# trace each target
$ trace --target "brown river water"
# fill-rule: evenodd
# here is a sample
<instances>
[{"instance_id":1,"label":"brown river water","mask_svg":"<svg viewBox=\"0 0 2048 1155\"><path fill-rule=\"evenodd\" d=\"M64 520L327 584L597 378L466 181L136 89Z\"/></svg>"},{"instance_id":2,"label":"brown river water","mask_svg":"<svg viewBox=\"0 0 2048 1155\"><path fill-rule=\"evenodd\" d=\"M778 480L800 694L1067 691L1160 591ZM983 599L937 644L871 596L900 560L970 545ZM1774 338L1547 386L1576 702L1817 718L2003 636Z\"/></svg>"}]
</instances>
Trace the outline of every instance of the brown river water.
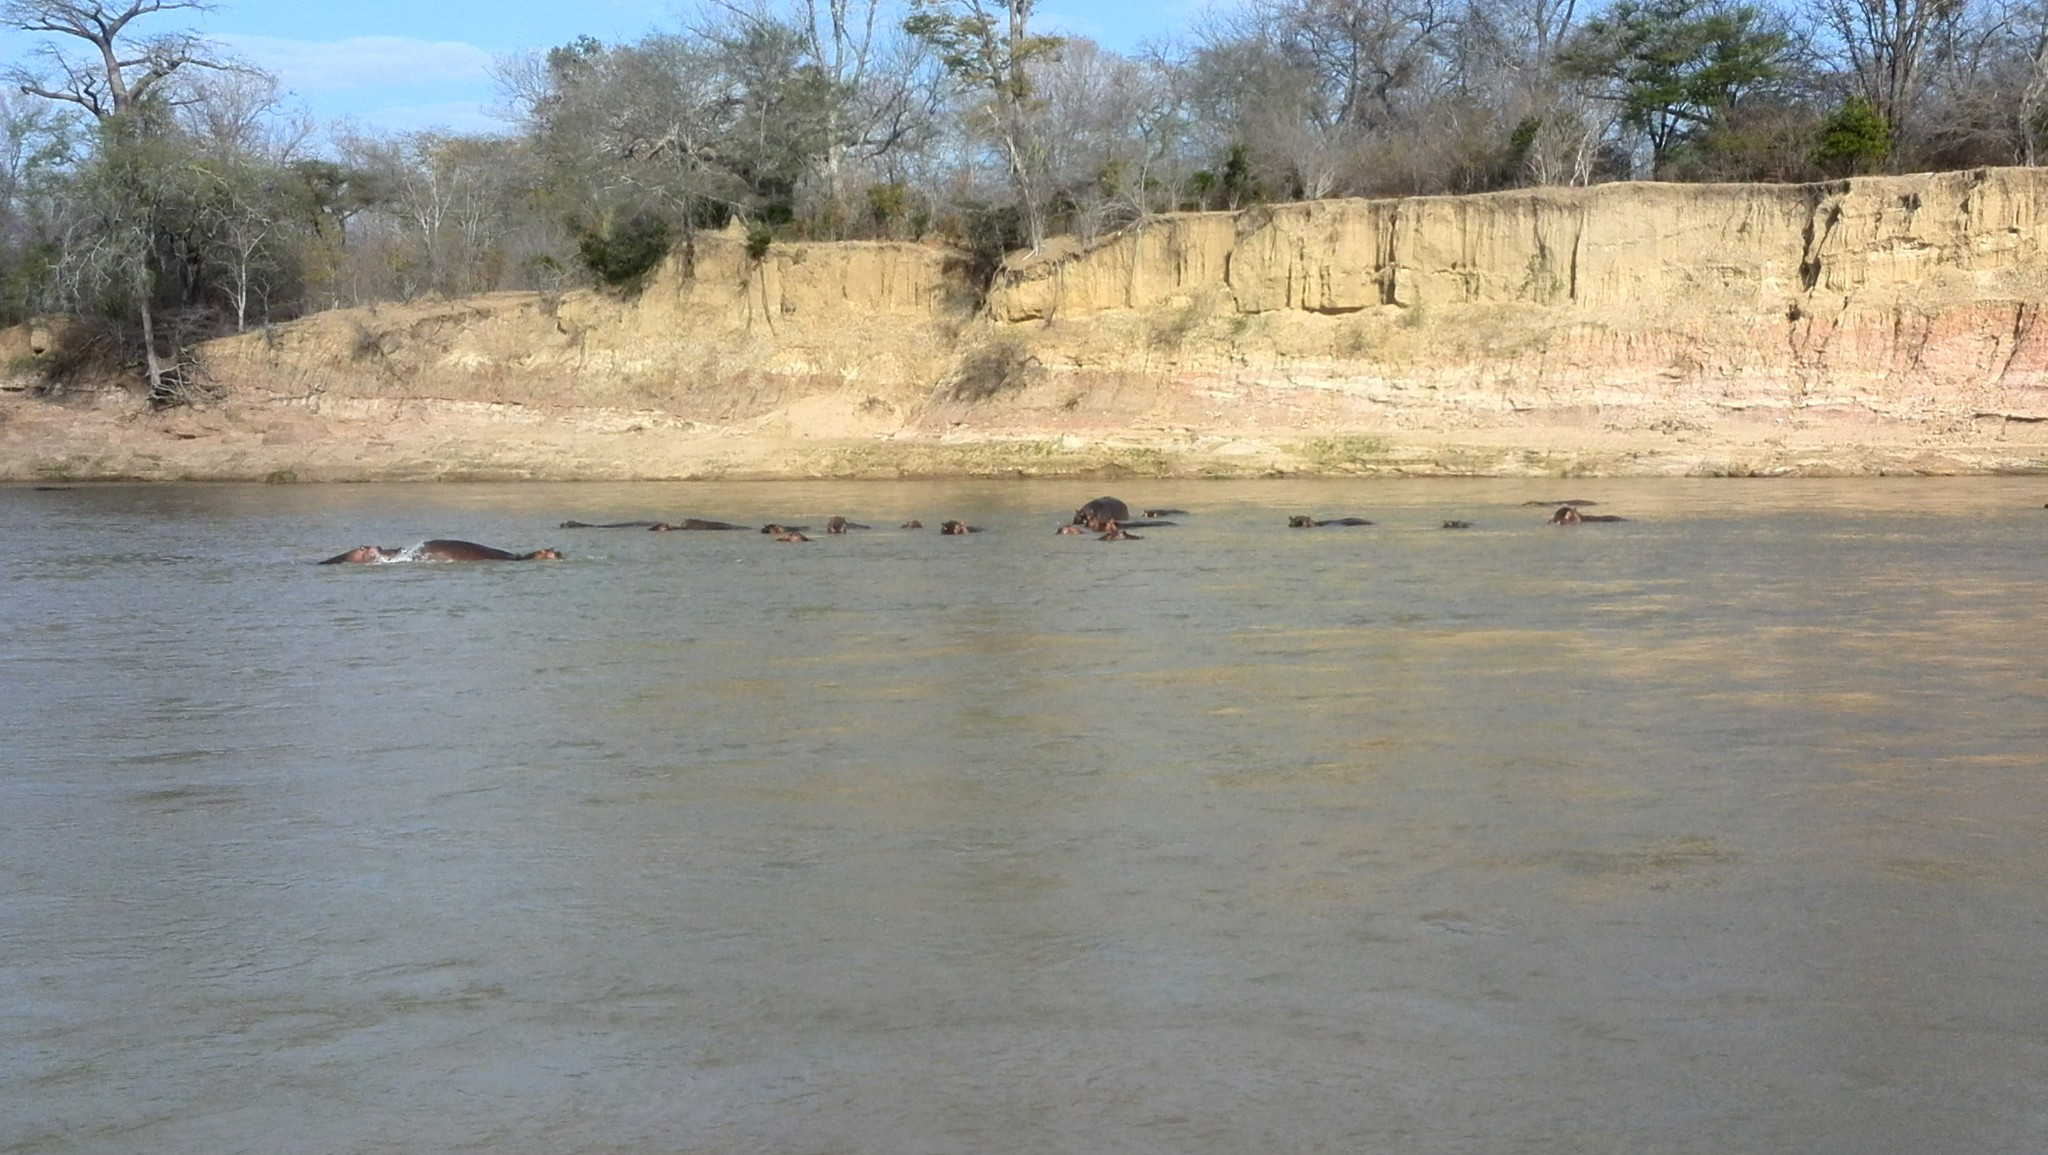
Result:
<instances>
[{"instance_id":1,"label":"brown river water","mask_svg":"<svg viewBox=\"0 0 2048 1155\"><path fill-rule=\"evenodd\" d=\"M2040 1153L2048 1136L2048 479L2044 480L828 483L0 489L0 1153L1121 1153ZM438 537L567 552L558 563L314 566L347 547ZM818 524L835 512L885 528L793 545L754 534L562 530L558 521L697 517ZM1052 535L1074 505L1101 492L1192 512L1134 543ZM1557 528L1522 501L1574 497L1629 521ZM988 527L962 539L892 528L911 516ZM1287 530L1291 513L1372 517L1372 527Z\"/></svg>"}]
</instances>

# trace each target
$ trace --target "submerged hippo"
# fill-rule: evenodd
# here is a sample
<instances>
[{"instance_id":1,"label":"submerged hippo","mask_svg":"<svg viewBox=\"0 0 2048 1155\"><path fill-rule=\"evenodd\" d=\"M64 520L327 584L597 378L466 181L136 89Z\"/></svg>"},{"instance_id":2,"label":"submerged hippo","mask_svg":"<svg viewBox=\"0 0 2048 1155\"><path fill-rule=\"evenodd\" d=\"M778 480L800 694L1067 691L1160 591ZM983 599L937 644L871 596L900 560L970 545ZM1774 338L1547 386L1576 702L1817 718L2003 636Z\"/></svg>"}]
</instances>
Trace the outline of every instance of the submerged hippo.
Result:
<instances>
[{"instance_id":1,"label":"submerged hippo","mask_svg":"<svg viewBox=\"0 0 2048 1155\"><path fill-rule=\"evenodd\" d=\"M1441 523L1440 529L1466 529L1471 528L1472 523L1468 521L1456 520L1447 520Z\"/></svg>"},{"instance_id":2,"label":"submerged hippo","mask_svg":"<svg viewBox=\"0 0 2048 1155\"><path fill-rule=\"evenodd\" d=\"M1104 496L1091 500L1077 509L1072 520L1073 525L1092 525L1098 521L1124 522L1130 520L1130 510L1126 503L1113 497Z\"/></svg>"},{"instance_id":3,"label":"submerged hippo","mask_svg":"<svg viewBox=\"0 0 2048 1155\"><path fill-rule=\"evenodd\" d=\"M405 561L470 562L480 561L561 560L562 554L555 549L545 548L522 554L461 540L447 539L432 539L412 547L393 549L371 545L360 546L318 564L370 564Z\"/></svg>"},{"instance_id":4,"label":"submerged hippo","mask_svg":"<svg viewBox=\"0 0 2048 1155\"><path fill-rule=\"evenodd\" d=\"M1596 522L1620 522L1627 519L1617 515L1593 515L1583 514L1571 505L1564 505L1559 507L1550 519L1551 524L1563 525Z\"/></svg>"},{"instance_id":5,"label":"submerged hippo","mask_svg":"<svg viewBox=\"0 0 2048 1155\"><path fill-rule=\"evenodd\" d=\"M1121 541L1142 540L1141 536L1127 532L1115 522L1111 521L1107 524L1107 528L1097 539L1101 541Z\"/></svg>"},{"instance_id":6,"label":"submerged hippo","mask_svg":"<svg viewBox=\"0 0 2048 1155\"><path fill-rule=\"evenodd\" d=\"M405 551L417 560L438 561L489 561L562 560L562 553L552 548L544 548L522 554L466 541L446 539L433 539Z\"/></svg>"},{"instance_id":7,"label":"submerged hippo","mask_svg":"<svg viewBox=\"0 0 2048 1155\"><path fill-rule=\"evenodd\" d=\"M1292 528L1304 528L1328 526L1361 526L1375 524L1369 520L1355 517L1320 520L1305 516L1291 516L1287 524Z\"/></svg>"},{"instance_id":8,"label":"submerged hippo","mask_svg":"<svg viewBox=\"0 0 2048 1155\"><path fill-rule=\"evenodd\" d=\"M1161 509L1147 509L1142 512L1146 518L1163 518L1177 516L1189 516L1188 511L1179 509L1165 508Z\"/></svg>"},{"instance_id":9,"label":"submerged hippo","mask_svg":"<svg viewBox=\"0 0 2048 1155\"><path fill-rule=\"evenodd\" d=\"M1084 535L1087 531L1080 526L1075 524L1063 524L1056 528L1055 534L1060 535L1072 535L1077 536Z\"/></svg>"},{"instance_id":10,"label":"submerged hippo","mask_svg":"<svg viewBox=\"0 0 2048 1155\"><path fill-rule=\"evenodd\" d=\"M943 535L962 535L981 532L980 528L967 525L957 520L945 520L938 531Z\"/></svg>"},{"instance_id":11,"label":"submerged hippo","mask_svg":"<svg viewBox=\"0 0 2048 1155\"><path fill-rule=\"evenodd\" d=\"M689 531L742 531L751 527L719 521L692 518L688 518L676 523L656 522L647 527L654 532Z\"/></svg>"},{"instance_id":12,"label":"submerged hippo","mask_svg":"<svg viewBox=\"0 0 2048 1155\"><path fill-rule=\"evenodd\" d=\"M687 518L677 522L640 520L609 523L589 523L573 520L562 522L559 527L572 529L585 528L607 529L614 528L641 528L656 532L695 530L742 530L750 527L717 521L692 518Z\"/></svg>"},{"instance_id":13,"label":"submerged hippo","mask_svg":"<svg viewBox=\"0 0 2048 1155\"><path fill-rule=\"evenodd\" d=\"M1579 499L1551 500L1536 499L1520 503L1526 507L1553 507L1557 506L1588 507L1598 504L1594 501Z\"/></svg>"},{"instance_id":14,"label":"submerged hippo","mask_svg":"<svg viewBox=\"0 0 2048 1155\"><path fill-rule=\"evenodd\" d=\"M836 515L828 519L825 530L826 534L842 534L855 529L864 530L872 528L866 525L852 522L842 516Z\"/></svg>"},{"instance_id":15,"label":"submerged hippo","mask_svg":"<svg viewBox=\"0 0 2048 1155\"><path fill-rule=\"evenodd\" d=\"M813 540L801 532L792 530L775 537L774 541L787 543L808 542Z\"/></svg>"},{"instance_id":16,"label":"submerged hippo","mask_svg":"<svg viewBox=\"0 0 2048 1155\"><path fill-rule=\"evenodd\" d=\"M923 523L917 519L912 519L902 524L900 528L907 529L920 529L924 528Z\"/></svg>"},{"instance_id":17,"label":"submerged hippo","mask_svg":"<svg viewBox=\"0 0 2048 1155\"><path fill-rule=\"evenodd\" d=\"M759 532L765 535L771 535L778 536L794 532L802 532L808 530L812 527L796 525L786 525L779 523L770 523L760 528Z\"/></svg>"}]
</instances>

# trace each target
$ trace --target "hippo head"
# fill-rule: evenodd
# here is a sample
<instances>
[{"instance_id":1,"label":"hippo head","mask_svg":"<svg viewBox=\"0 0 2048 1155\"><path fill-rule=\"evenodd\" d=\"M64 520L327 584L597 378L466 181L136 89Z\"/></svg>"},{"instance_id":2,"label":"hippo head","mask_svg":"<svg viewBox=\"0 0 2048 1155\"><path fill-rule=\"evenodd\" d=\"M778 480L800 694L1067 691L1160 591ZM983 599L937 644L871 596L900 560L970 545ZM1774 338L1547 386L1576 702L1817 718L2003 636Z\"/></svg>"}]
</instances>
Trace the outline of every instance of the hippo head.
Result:
<instances>
[{"instance_id":1,"label":"hippo head","mask_svg":"<svg viewBox=\"0 0 2048 1155\"><path fill-rule=\"evenodd\" d=\"M326 559L318 564L368 564L379 563L389 560L394 552L372 545L361 545L342 554Z\"/></svg>"}]
</instances>

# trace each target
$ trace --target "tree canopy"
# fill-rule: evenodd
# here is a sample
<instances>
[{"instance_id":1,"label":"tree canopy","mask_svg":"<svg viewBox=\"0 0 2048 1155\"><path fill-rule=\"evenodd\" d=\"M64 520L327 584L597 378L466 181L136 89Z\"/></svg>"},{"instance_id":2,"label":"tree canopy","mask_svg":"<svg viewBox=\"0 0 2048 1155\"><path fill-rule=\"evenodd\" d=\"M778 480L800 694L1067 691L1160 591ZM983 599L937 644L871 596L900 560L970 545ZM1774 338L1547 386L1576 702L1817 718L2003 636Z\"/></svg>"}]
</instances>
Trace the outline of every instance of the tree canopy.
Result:
<instances>
[{"instance_id":1,"label":"tree canopy","mask_svg":"<svg viewBox=\"0 0 2048 1155\"><path fill-rule=\"evenodd\" d=\"M741 223L757 256L782 238L927 240L960 248L981 271L1056 231L1090 236L1162 213L1301 198L1469 192L1533 184L1631 180L1807 180L1877 171L2035 163L2048 139L2048 0L1800 0L1768 7L1729 0L1252 0L1220 11L1188 35L1128 52L1044 34L1031 0L699 0L671 26L617 42L585 37L498 63L506 128L495 133L386 132L312 123L281 99L277 84L204 36L205 0L0 0L0 21L25 43L0 112L0 321L54 309L94 318L160 400L192 395L183 352L194 339L339 305L504 289L605 285L628 291L674 252L687 276L701 231Z\"/></svg>"}]
</instances>

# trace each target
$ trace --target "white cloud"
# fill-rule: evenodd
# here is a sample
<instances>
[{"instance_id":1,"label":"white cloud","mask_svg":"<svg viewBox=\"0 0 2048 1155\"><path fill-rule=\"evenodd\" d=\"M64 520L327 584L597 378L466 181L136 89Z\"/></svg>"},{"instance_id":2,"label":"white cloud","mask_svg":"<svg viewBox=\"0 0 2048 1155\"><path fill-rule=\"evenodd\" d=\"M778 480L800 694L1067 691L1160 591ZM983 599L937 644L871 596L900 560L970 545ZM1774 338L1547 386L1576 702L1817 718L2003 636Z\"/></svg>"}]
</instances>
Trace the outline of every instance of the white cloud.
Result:
<instances>
[{"instance_id":1,"label":"white cloud","mask_svg":"<svg viewBox=\"0 0 2048 1155\"><path fill-rule=\"evenodd\" d=\"M429 41L403 37L374 36L322 42L244 35L222 35L214 38L234 53L277 75L285 87L305 94L375 87L416 87L447 85L489 85L493 55L477 46L457 41Z\"/></svg>"}]
</instances>

